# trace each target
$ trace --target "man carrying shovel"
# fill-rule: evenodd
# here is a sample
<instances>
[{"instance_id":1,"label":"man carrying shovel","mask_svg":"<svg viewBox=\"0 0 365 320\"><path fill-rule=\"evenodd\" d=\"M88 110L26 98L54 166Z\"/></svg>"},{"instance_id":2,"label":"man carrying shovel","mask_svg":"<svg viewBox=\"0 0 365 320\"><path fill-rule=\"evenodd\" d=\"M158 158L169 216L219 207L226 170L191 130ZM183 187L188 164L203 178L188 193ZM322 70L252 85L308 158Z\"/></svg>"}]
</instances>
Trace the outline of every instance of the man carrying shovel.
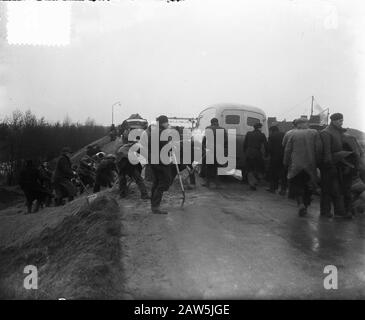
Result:
<instances>
[{"instance_id":1,"label":"man carrying shovel","mask_svg":"<svg viewBox=\"0 0 365 320\"><path fill-rule=\"evenodd\" d=\"M148 152L150 167L152 172L152 176L153 182L151 190L151 209L153 214L167 214L168 212L164 210L161 210L160 206L163 194L163 193L169 189L171 179L170 175L170 164L166 164L162 162L160 157L161 149L169 142L161 140L161 133L169 127L168 117L162 115L157 118L158 127L151 127L151 131L149 135L149 154ZM152 152L155 152L151 145L151 136L155 134L158 138L158 155L154 158L158 157L157 162L152 161ZM154 131L158 129L158 132Z\"/></svg>"}]
</instances>

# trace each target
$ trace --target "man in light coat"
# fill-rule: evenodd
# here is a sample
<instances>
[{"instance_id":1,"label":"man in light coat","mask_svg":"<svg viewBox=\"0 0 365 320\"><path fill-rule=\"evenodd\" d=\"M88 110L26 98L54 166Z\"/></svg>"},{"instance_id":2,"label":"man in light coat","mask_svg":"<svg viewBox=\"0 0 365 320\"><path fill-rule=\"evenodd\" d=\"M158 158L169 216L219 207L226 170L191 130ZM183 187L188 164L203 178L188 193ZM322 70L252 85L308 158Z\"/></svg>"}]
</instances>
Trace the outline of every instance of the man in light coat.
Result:
<instances>
[{"instance_id":1,"label":"man in light coat","mask_svg":"<svg viewBox=\"0 0 365 320\"><path fill-rule=\"evenodd\" d=\"M305 216L307 213L307 209L311 202L312 193L317 186L317 167L320 160L322 149L322 145L319 133L315 130L309 128L307 119L299 119L296 121L298 129L292 132L286 144L284 152L284 165L288 170L287 176L289 183L289 193L293 195L297 202L299 210L299 216Z\"/></svg>"}]
</instances>

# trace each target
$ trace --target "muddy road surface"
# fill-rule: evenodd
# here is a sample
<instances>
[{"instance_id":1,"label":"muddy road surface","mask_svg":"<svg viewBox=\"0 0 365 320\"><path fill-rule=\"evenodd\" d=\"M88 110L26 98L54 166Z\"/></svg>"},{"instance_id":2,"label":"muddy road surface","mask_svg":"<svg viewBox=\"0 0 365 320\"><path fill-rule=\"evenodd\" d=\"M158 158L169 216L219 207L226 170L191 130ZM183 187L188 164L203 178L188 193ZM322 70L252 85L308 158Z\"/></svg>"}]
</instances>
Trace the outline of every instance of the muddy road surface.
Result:
<instances>
[{"instance_id":1,"label":"muddy road surface","mask_svg":"<svg viewBox=\"0 0 365 320\"><path fill-rule=\"evenodd\" d=\"M256 192L246 190L247 186L234 182L225 183L221 189L206 189L198 184L197 190L188 191L184 209L180 209L180 195L176 185L166 194L163 205L169 210L169 215L154 215L150 213L149 202L140 200L138 190L126 199L118 200L125 209L122 240L124 253L123 263L126 282L125 290L130 298L149 299L169 298L173 299L260 298L258 299L285 298L365 298L365 227L364 216L358 216L351 221L322 220L319 216L318 199L315 199L307 217L298 218L296 204L281 196L268 193L262 188ZM323 283L327 275L323 269L328 265L335 265L338 271L338 290L326 290Z\"/></svg>"}]
</instances>

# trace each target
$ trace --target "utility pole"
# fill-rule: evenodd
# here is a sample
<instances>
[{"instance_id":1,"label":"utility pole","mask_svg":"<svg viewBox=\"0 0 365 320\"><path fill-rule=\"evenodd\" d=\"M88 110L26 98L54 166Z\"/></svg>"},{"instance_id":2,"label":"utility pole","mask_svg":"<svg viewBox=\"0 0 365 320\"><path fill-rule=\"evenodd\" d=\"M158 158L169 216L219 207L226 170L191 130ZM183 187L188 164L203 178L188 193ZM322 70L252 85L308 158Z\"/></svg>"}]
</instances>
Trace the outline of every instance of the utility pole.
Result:
<instances>
[{"instance_id":1,"label":"utility pole","mask_svg":"<svg viewBox=\"0 0 365 320\"><path fill-rule=\"evenodd\" d=\"M310 118L312 118L313 114L313 108L314 100L314 96L312 96L311 101L311 111Z\"/></svg>"}]
</instances>

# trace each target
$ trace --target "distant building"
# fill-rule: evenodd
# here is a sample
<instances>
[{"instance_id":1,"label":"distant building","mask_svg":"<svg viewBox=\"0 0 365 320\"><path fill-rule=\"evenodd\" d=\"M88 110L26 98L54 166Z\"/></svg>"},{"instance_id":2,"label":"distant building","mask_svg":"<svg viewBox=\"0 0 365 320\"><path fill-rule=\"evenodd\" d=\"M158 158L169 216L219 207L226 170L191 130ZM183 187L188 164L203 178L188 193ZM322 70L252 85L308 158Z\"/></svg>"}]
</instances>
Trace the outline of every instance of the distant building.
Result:
<instances>
[{"instance_id":1,"label":"distant building","mask_svg":"<svg viewBox=\"0 0 365 320\"><path fill-rule=\"evenodd\" d=\"M319 124L321 123L321 119L320 115L312 115L310 118L309 122L315 124Z\"/></svg>"},{"instance_id":2,"label":"distant building","mask_svg":"<svg viewBox=\"0 0 365 320\"><path fill-rule=\"evenodd\" d=\"M285 132L289 131L293 128L293 124L292 121L285 121L287 120L278 121L276 117L268 117L268 127L274 126L274 125L278 127L280 131ZM326 126L322 124L321 125L321 120L320 115L312 115L309 120L309 126L314 129L321 130ZM302 114L301 118L308 119L308 116Z\"/></svg>"}]
</instances>

